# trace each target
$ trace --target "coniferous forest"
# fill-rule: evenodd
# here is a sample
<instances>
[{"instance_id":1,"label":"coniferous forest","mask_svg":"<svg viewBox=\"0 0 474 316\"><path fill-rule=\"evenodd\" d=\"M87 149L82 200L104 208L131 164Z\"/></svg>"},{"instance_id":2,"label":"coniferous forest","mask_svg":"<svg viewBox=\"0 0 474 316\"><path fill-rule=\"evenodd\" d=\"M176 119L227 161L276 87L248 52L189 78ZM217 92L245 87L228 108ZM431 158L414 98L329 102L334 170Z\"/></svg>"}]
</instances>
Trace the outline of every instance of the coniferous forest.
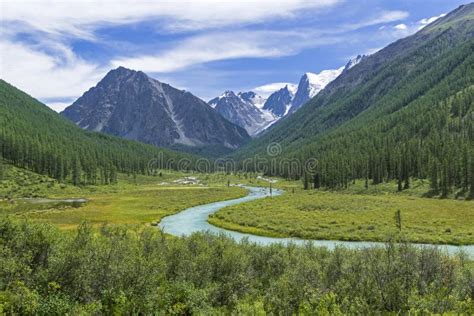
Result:
<instances>
[{"instance_id":1,"label":"coniferous forest","mask_svg":"<svg viewBox=\"0 0 474 316\"><path fill-rule=\"evenodd\" d=\"M15 165L58 180L70 182L75 185L92 184L105 184L117 182L117 172L132 174L146 174L158 168L177 169L179 160L184 159L191 162L197 158L190 155L122 139L99 133L83 131L28 95L18 90L2 80L0 86L0 153L4 160Z\"/></svg>"},{"instance_id":2,"label":"coniferous forest","mask_svg":"<svg viewBox=\"0 0 474 316\"><path fill-rule=\"evenodd\" d=\"M445 196L452 192L472 198L474 173L472 166L474 162L474 101L474 42L469 35L472 30L472 20L446 30L433 26L431 30L423 30L426 42L418 42L422 34L417 34L393 44L367 59L365 64L358 65L337 79L303 108L257 140L233 155L240 159L249 154L266 155L264 145L272 141L281 144L282 154L272 158L280 168L267 168L269 174L295 179L302 178L314 183L314 187L345 188L356 179L364 179L373 184L394 180L398 181L400 190L410 188L410 178L429 179L432 184L431 194ZM344 81L353 81L369 75L366 81L360 81L356 88L344 85ZM317 164L305 172L304 163L310 159L317 159ZM291 168L284 161L298 161L297 168ZM389 59L383 67L377 64L383 58Z\"/></svg>"}]
</instances>

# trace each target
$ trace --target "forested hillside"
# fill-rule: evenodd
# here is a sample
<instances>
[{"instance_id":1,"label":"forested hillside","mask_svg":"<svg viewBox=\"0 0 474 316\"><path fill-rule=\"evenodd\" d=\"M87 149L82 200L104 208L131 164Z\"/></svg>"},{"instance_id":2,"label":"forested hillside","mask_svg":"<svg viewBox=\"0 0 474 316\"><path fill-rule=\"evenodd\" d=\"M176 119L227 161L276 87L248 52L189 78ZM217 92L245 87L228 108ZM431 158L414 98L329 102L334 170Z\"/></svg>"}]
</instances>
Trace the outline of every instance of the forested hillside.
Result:
<instances>
[{"instance_id":1,"label":"forested hillside","mask_svg":"<svg viewBox=\"0 0 474 316\"><path fill-rule=\"evenodd\" d=\"M317 158L318 166L309 174L304 174L302 168L278 168L269 172L275 174L293 178L305 177L317 187L345 187L357 178L365 178L376 184L387 180L398 179L400 191L410 186L410 177L432 179L432 194L447 195L450 191L473 196L474 186L473 112L474 108L474 4L461 7L412 36L396 42L375 54L366 58L353 68L344 73L298 112L278 124L266 135L240 150L235 156L241 159L257 154L263 155L267 144L278 142L282 147L282 153L277 159L293 158L302 162L310 158Z\"/></svg>"},{"instance_id":2,"label":"forested hillside","mask_svg":"<svg viewBox=\"0 0 474 316\"><path fill-rule=\"evenodd\" d=\"M84 131L65 119L36 100L0 79L0 157L10 163L56 179L60 181L70 181L74 184L91 184L116 182L116 172L133 173L147 173L150 161L155 164L162 162L167 165L156 165L152 167L177 168L177 163L180 158L194 159L193 156L162 149L140 143L98 133Z\"/></svg>"}]
</instances>

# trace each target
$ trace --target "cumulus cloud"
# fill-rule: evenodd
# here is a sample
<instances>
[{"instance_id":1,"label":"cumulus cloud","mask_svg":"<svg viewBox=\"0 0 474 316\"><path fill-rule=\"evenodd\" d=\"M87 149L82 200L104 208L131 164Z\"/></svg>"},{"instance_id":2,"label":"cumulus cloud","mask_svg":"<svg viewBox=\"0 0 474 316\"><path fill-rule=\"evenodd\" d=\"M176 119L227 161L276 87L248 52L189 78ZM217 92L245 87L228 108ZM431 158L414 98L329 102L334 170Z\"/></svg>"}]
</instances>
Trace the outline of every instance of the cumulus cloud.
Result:
<instances>
[{"instance_id":1,"label":"cumulus cloud","mask_svg":"<svg viewBox=\"0 0 474 316\"><path fill-rule=\"evenodd\" d=\"M363 27L404 20L409 14L403 11L381 11L358 22L333 28L317 29L308 27L304 29L288 28L277 31L266 28L266 22L293 19L310 12L317 18L315 11L333 7L344 0L320 0L316 1L296 0L223 1L218 0L182 1L174 0L153 1L111 0L58 1L36 0L22 1L4 0L2 4L0 38L0 63L2 78L36 97L46 100L59 100L75 98L92 86L111 68L120 65L139 70L164 75L197 67L210 62L242 58L271 58L294 55L307 48L337 43L348 39L347 33ZM143 22L151 22L159 33L182 32L177 38L151 53L149 48L154 43L148 43L147 53L114 56L111 61L93 61L83 59L73 51L68 43L79 38L88 41L100 42L97 37L101 28ZM288 83L274 83L256 88L261 95L268 95ZM19 41L17 34L26 34L35 40L29 42ZM66 102L49 102L54 109L61 109Z\"/></svg>"},{"instance_id":2,"label":"cumulus cloud","mask_svg":"<svg viewBox=\"0 0 474 316\"><path fill-rule=\"evenodd\" d=\"M406 23L401 23L393 26L387 25L382 25L379 29L380 31L384 32L389 36L394 39L403 37L411 35L422 29L429 24L432 23L440 18L445 16L447 14L440 14L440 15L428 18L425 18L418 21L414 21Z\"/></svg>"}]
</instances>

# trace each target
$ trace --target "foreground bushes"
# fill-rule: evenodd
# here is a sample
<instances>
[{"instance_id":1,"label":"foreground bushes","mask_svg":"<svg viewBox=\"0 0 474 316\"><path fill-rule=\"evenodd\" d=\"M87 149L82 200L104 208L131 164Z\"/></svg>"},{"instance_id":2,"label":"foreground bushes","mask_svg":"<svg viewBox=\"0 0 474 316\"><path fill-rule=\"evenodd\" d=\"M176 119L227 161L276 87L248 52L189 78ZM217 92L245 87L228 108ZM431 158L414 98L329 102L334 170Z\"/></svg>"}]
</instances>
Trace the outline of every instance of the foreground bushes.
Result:
<instances>
[{"instance_id":1,"label":"foreground bushes","mask_svg":"<svg viewBox=\"0 0 474 316\"><path fill-rule=\"evenodd\" d=\"M339 247L333 251L308 245L303 247L278 245L262 247L249 243L237 244L225 237L206 234L196 234L188 238L167 238L155 229L136 230L124 227L103 227L98 231L84 224L73 234L68 234L46 225L3 218L0 222L0 311L9 314L95 314L166 313L173 314L218 313L252 314L267 312L277 314L351 313L424 311L438 313L450 311L470 314L474 313L474 264L464 256L449 257L440 251L432 248L418 249L408 245L388 243L384 248L354 251Z\"/></svg>"}]
</instances>

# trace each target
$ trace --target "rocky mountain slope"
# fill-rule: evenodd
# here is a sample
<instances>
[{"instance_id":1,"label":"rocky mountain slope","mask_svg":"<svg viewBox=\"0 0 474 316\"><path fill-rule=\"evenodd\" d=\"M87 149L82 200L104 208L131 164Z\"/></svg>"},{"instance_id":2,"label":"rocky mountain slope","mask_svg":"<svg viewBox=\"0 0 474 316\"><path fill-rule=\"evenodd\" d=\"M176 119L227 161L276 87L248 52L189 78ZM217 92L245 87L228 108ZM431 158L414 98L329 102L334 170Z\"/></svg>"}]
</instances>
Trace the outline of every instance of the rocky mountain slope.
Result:
<instances>
[{"instance_id":1,"label":"rocky mountain slope","mask_svg":"<svg viewBox=\"0 0 474 316\"><path fill-rule=\"evenodd\" d=\"M348 66L333 70L324 70L318 74L310 73L303 74L298 86L290 84L274 92L266 99L258 95L252 91L235 93L231 91L226 91L220 96L213 99L208 102L211 107L216 109L223 117L237 125L245 128L251 136L255 136L267 129L283 117L294 112L307 102L323 89L326 85L337 77ZM354 64L358 62L354 60Z\"/></svg>"},{"instance_id":2,"label":"rocky mountain slope","mask_svg":"<svg viewBox=\"0 0 474 316\"><path fill-rule=\"evenodd\" d=\"M65 117L69 119L84 129L101 132L158 146L171 146L175 144L190 146L199 146L218 145L230 148L236 148L242 145L249 139L248 133L242 128L224 119L213 109L208 106L205 102L188 92L179 90L169 85L149 77L143 72L120 67L109 72L96 86L92 88L61 113Z\"/></svg>"},{"instance_id":3,"label":"rocky mountain slope","mask_svg":"<svg viewBox=\"0 0 474 316\"><path fill-rule=\"evenodd\" d=\"M269 112L262 109L264 99L251 91L247 92L240 92L236 94L232 91L225 91L222 95L211 100L207 103L226 119L235 124L242 127L251 135L255 135L266 128L269 124L275 121L275 117Z\"/></svg>"}]
</instances>

